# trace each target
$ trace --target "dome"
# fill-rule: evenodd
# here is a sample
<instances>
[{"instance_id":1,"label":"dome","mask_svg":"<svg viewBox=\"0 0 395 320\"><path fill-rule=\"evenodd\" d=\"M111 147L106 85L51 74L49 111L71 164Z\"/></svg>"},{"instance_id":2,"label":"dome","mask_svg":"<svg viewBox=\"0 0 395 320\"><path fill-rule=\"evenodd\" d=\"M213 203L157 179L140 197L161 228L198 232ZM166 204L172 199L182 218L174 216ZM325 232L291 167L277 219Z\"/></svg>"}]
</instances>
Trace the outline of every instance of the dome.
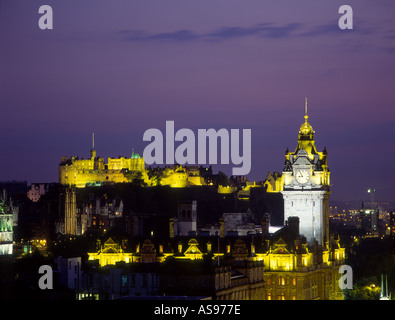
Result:
<instances>
[{"instance_id":1,"label":"dome","mask_svg":"<svg viewBox=\"0 0 395 320\"><path fill-rule=\"evenodd\" d=\"M308 117L309 116L305 115L305 121L301 126L299 130L299 140L314 140L314 133L315 133L312 127L308 122Z\"/></svg>"}]
</instances>

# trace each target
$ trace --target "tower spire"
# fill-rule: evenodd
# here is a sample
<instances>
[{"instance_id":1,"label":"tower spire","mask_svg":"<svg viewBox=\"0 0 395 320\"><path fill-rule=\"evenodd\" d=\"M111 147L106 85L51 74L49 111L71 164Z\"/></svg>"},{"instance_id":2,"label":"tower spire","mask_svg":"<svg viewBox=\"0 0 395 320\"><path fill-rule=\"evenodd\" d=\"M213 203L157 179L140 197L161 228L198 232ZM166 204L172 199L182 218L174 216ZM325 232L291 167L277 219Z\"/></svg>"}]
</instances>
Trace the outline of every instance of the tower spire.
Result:
<instances>
[{"instance_id":1,"label":"tower spire","mask_svg":"<svg viewBox=\"0 0 395 320\"><path fill-rule=\"evenodd\" d=\"M306 123L308 118L307 111L307 97L305 97L305 116L304 116Z\"/></svg>"}]
</instances>

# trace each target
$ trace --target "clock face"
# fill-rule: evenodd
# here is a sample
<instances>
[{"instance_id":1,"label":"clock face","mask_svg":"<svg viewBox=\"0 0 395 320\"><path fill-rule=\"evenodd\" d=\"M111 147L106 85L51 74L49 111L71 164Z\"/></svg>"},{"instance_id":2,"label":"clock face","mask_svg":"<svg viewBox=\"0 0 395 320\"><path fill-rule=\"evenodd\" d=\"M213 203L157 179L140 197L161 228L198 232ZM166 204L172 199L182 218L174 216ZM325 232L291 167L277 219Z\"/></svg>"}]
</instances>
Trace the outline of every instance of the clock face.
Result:
<instances>
[{"instance_id":1,"label":"clock face","mask_svg":"<svg viewBox=\"0 0 395 320\"><path fill-rule=\"evenodd\" d=\"M310 177L310 174L308 170L298 170L296 174L296 179L299 183L304 184L308 182Z\"/></svg>"}]
</instances>

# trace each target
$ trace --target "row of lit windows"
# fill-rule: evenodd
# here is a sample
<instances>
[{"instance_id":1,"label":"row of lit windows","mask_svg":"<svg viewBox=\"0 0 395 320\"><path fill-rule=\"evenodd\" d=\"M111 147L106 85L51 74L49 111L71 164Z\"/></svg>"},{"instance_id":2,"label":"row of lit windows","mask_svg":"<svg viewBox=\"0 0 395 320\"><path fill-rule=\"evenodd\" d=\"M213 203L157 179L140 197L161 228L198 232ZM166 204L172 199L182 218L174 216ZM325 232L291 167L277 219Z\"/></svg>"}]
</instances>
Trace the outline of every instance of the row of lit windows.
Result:
<instances>
[{"instance_id":1,"label":"row of lit windows","mask_svg":"<svg viewBox=\"0 0 395 320\"><path fill-rule=\"evenodd\" d=\"M277 300L285 300L285 294L286 293L282 292L281 293L277 295ZM266 300L272 300L272 296L271 292L267 292L266 296ZM293 294L291 300L296 300L296 296L294 295Z\"/></svg>"},{"instance_id":2,"label":"row of lit windows","mask_svg":"<svg viewBox=\"0 0 395 320\"><path fill-rule=\"evenodd\" d=\"M280 285L284 286L286 283L287 282L285 277L280 276L278 279L277 284ZM273 282L272 280L269 276L266 281L267 281L267 285L275 284L276 283L275 279ZM291 284L294 286L296 286L296 281L297 283L296 276L289 280L291 280Z\"/></svg>"}]
</instances>

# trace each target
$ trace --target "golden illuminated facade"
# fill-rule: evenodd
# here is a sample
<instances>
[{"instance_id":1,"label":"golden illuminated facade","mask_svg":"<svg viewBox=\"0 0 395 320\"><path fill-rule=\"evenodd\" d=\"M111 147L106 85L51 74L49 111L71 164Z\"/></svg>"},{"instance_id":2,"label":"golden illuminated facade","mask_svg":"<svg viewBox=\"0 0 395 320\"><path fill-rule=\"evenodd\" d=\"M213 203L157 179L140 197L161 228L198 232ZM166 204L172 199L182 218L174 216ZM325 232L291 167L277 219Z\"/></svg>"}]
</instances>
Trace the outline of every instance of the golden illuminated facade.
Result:
<instances>
[{"instance_id":1,"label":"golden illuminated facade","mask_svg":"<svg viewBox=\"0 0 395 320\"><path fill-rule=\"evenodd\" d=\"M97 156L93 145L89 159L81 159L74 156L70 158L66 157L62 157L59 166L59 181L61 185L80 188L88 186L99 186L109 184L134 182L138 181L139 184L145 186L169 186L175 188L180 188L205 185L204 179L200 175L199 168L195 166L184 167L180 165L175 165L171 167L152 169L146 169L144 159L139 154L132 152L131 157L109 158L106 164L105 159Z\"/></svg>"},{"instance_id":2,"label":"golden illuminated facade","mask_svg":"<svg viewBox=\"0 0 395 320\"><path fill-rule=\"evenodd\" d=\"M145 168L144 159L137 154L133 152L130 158L121 157L117 158L108 158L107 165L102 157L96 157L96 149L91 149L91 157L87 159L80 159L74 156L69 159L66 157L62 157L59 167L59 180L60 184L68 186L74 186L78 188L83 188L90 185L94 186L106 184L131 182L135 178L142 179L146 184L149 180Z\"/></svg>"},{"instance_id":3,"label":"golden illuminated facade","mask_svg":"<svg viewBox=\"0 0 395 320\"><path fill-rule=\"evenodd\" d=\"M335 241L331 246L323 251L318 247L309 248L307 243L302 243L297 239L294 244L287 244L280 237L270 248L266 253L261 254L257 254L256 259L264 261L264 276L266 284L265 289L265 300L343 300L344 296L342 291L339 286L339 269L340 265L344 264L345 256L345 249L340 247L339 242Z\"/></svg>"},{"instance_id":4,"label":"golden illuminated facade","mask_svg":"<svg viewBox=\"0 0 395 320\"><path fill-rule=\"evenodd\" d=\"M328 168L327 154L326 147L322 152L318 152L315 146L314 136L315 132L308 121L307 108L306 109L305 120L299 129L297 149L291 153L287 148L285 155L285 165L283 171L283 182L284 188L296 186L306 186L314 189L326 187L330 187L330 172ZM299 167L297 171L293 170L295 165Z\"/></svg>"},{"instance_id":5,"label":"golden illuminated facade","mask_svg":"<svg viewBox=\"0 0 395 320\"><path fill-rule=\"evenodd\" d=\"M126 263L132 262L132 253L127 253L123 250L122 246L116 243L110 238L103 244L98 240L97 247L98 252L94 253L88 253L88 260L98 260L100 266L110 265L114 265L118 262L122 261Z\"/></svg>"},{"instance_id":6,"label":"golden illuminated facade","mask_svg":"<svg viewBox=\"0 0 395 320\"><path fill-rule=\"evenodd\" d=\"M298 137L298 144L294 152L290 152L287 147L285 154L285 162L282 174L275 172L269 172L264 184L267 189L267 192L282 192L285 188L302 187L309 187L315 189L326 187L329 188L330 184L330 172L328 166L326 147L321 153L316 149L314 136L315 132L308 121L307 108L306 106L306 112L304 117L305 121L300 127ZM297 169L295 172L294 167L295 165Z\"/></svg>"},{"instance_id":7,"label":"golden illuminated facade","mask_svg":"<svg viewBox=\"0 0 395 320\"><path fill-rule=\"evenodd\" d=\"M157 241L150 239L135 243L134 249L127 253L110 239L95 253L88 253L89 261L98 260L100 266L113 265L119 262L132 263L162 263L169 258L178 261L198 262L210 257L215 268L215 277L216 299L221 300L323 300L340 300L344 299L343 293L338 284L340 278L339 267L345 262L345 249L341 247L337 239L332 239L325 248L316 243L311 247L303 236L298 235L299 221L296 217L289 220L285 227L273 234L269 234L263 230L263 235L254 237L241 237L237 238L220 236L220 238L194 237L184 237L164 239ZM261 226L267 229L269 225Z\"/></svg>"},{"instance_id":8,"label":"golden illuminated facade","mask_svg":"<svg viewBox=\"0 0 395 320\"><path fill-rule=\"evenodd\" d=\"M97 252L88 253L88 260L92 261L97 260L100 266L113 265L119 262L132 263L148 263L163 262L166 258L170 256L180 260L201 260L205 254L212 254L214 259L219 256L223 256L223 253L214 252L210 241L206 242L206 247L203 251L196 239L190 238L186 244L182 241L175 242L173 247L166 246L162 243L155 245L151 240L147 239L142 242L136 244L134 252L125 252L120 245L116 243L110 238L102 245L99 241Z\"/></svg>"},{"instance_id":9,"label":"golden illuminated facade","mask_svg":"<svg viewBox=\"0 0 395 320\"><path fill-rule=\"evenodd\" d=\"M267 192L272 193L277 193L283 191L284 183L283 175L278 172L269 172L264 183L264 188L265 186Z\"/></svg>"},{"instance_id":10,"label":"golden illuminated facade","mask_svg":"<svg viewBox=\"0 0 395 320\"><path fill-rule=\"evenodd\" d=\"M173 188L183 188L193 186L199 186L206 185L204 178L200 176L200 174L198 166L192 166L184 167L180 165L172 165L174 166L157 169L152 169L153 174L149 174L153 176L152 177L149 183L154 186L160 185L163 186L169 186Z\"/></svg>"}]
</instances>

